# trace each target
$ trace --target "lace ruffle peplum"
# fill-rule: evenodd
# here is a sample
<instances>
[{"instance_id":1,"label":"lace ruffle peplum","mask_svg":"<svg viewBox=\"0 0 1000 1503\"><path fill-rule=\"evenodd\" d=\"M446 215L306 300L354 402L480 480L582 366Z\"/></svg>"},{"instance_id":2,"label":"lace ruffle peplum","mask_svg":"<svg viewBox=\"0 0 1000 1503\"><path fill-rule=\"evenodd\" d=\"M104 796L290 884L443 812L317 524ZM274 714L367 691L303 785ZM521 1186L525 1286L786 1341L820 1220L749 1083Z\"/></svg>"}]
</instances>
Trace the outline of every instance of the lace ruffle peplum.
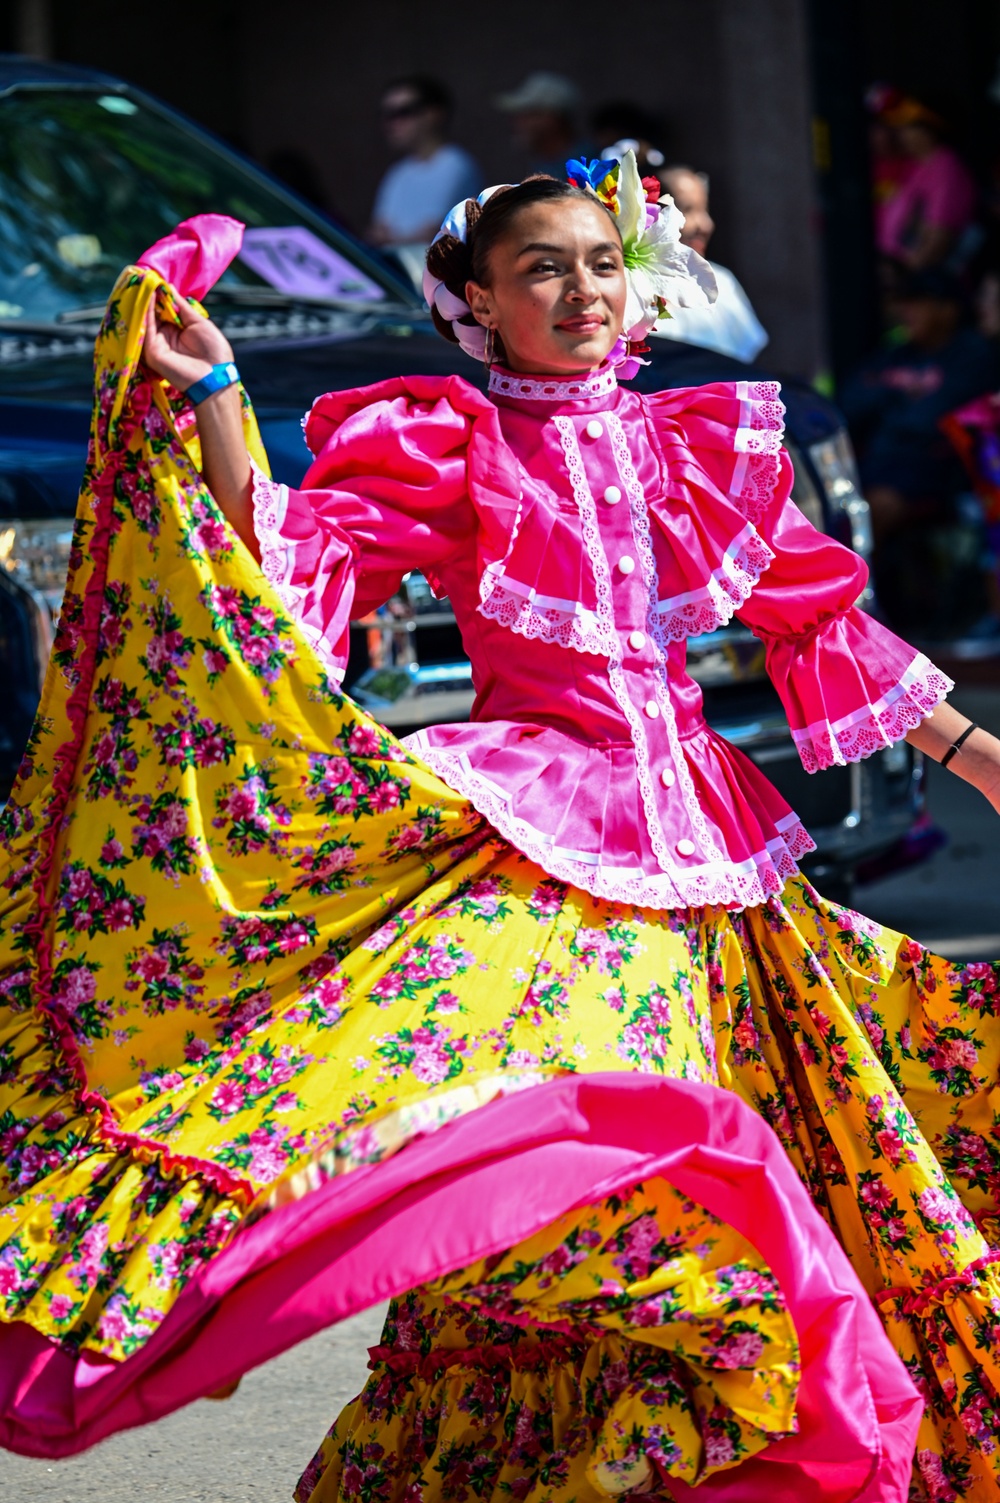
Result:
<instances>
[{"instance_id":1,"label":"lace ruffle peplum","mask_svg":"<svg viewBox=\"0 0 1000 1503\"><path fill-rule=\"evenodd\" d=\"M777 823L778 834L747 860L739 863L724 858L685 870L674 867L670 872L648 873L637 867L630 869L603 866L554 845L550 837L512 814L510 796L486 778L479 775L462 753L428 745L419 734L405 738L402 743L454 790L462 794L504 838L551 876L587 891L595 897L657 911L713 905L735 908L758 906L781 891L787 879L798 874L798 860L816 847L798 816L792 814Z\"/></svg>"}]
</instances>

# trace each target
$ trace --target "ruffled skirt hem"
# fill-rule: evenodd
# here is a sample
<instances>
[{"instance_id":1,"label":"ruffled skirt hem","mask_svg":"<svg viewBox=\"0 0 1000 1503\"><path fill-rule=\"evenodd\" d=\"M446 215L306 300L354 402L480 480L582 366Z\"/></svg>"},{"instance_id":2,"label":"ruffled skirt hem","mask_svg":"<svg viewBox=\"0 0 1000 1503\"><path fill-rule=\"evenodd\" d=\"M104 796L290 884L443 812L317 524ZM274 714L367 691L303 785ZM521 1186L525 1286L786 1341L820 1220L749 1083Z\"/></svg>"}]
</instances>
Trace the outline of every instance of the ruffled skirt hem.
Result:
<instances>
[{"instance_id":1,"label":"ruffled skirt hem","mask_svg":"<svg viewBox=\"0 0 1000 1503\"><path fill-rule=\"evenodd\" d=\"M249 1227L192 1280L160 1327L126 1364L70 1356L21 1323L0 1327L0 1444L27 1454L57 1456L81 1449L118 1429L150 1420L226 1385L250 1368L332 1322L508 1248L577 1206L626 1192L640 1180L662 1179L749 1239L775 1274L801 1345L798 1434L751 1462L779 1478L835 1460L851 1490L828 1489L815 1496L904 1498L920 1404L837 1242L814 1209L775 1137L761 1120L731 1094L688 1083L615 1075L557 1079L520 1096L500 1099L467 1117L461 1133L443 1131L414 1143L389 1161L339 1178ZM883 1491L863 1493L876 1475Z\"/></svg>"}]
</instances>

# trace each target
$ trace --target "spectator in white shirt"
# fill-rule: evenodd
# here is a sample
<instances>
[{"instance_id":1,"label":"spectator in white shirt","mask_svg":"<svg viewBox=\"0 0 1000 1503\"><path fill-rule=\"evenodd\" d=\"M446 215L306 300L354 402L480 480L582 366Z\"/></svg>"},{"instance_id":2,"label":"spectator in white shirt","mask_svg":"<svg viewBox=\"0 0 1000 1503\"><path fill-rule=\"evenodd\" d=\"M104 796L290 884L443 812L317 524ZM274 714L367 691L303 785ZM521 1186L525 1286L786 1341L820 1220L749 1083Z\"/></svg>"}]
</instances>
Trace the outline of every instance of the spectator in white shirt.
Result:
<instances>
[{"instance_id":1,"label":"spectator in white shirt","mask_svg":"<svg viewBox=\"0 0 1000 1503\"><path fill-rule=\"evenodd\" d=\"M766 345L769 336L759 321L745 292L732 272L717 263L711 263L717 279L719 297L713 306L703 309L679 309L653 332L658 335L711 350L744 362L752 362ZM681 241L704 256L715 227L708 209L708 177L687 167L675 166L660 170L658 175L664 188L673 198L677 207L685 217Z\"/></svg>"},{"instance_id":2,"label":"spectator in white shirt","mask_svg":"<svg viewBox=\"0 0 1000 1503\"><path fill-rule=\"evenodd\" d=\"M477 195L483 186L481 170L469 153L447 139L453 102L444 86L432 78L414 75L393 80L383 91L380 112L386 144L401 157L387 170L377 190L369 236L372 243L397 249L428 246L446 214L460 200Z\"/></svg>"}]
</instances>

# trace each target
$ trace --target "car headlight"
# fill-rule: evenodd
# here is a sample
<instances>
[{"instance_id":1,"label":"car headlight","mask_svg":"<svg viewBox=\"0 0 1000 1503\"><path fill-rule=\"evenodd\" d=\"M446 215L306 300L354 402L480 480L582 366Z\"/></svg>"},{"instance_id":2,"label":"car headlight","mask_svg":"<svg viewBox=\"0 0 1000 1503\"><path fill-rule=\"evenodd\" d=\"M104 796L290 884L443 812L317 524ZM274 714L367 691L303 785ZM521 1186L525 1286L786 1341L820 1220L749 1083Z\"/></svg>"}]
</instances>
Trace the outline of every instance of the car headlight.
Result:
<instances>
[{"instance_id":1,"label":"car headlight","mask_svg":"<svg viewBox=\"0 0 1000 1503\"><path fill-rule=\"evenodd\" d=\"M74 528L73 518L59 519L19 520L0 522L0 564L34 600L47 616L49 627L54 627L58 617L65 588Z\"/></svg>"},{"instance_id":2,"label":"car headlight","mask_svg":"<svg viewBox=\"0 0 1000 1503\"><path fill-rule=\"evenodd\" d=\"M841 539L863 557L869 560L872 552L872 531L869 505L862 494L852 445L846 428L841 428L828 438L809 446L809 455L821 479L836 531L845 533ZM837 527L838 519L842 519L842 528Z\"/></svg>"},{"instance_id":3,"label":"car headlight","mask_svg":"<svg viewBox=\"0 0 1000 1503\"><path fill-rule=\"evenodd\" d=\"M802 459L793 441L786 437L786 447L793 463L793 481L791 498L803 513L812 526L821 532L825 532L826 524L822 498L810 471Z\"/></svg>"}]
</instances>

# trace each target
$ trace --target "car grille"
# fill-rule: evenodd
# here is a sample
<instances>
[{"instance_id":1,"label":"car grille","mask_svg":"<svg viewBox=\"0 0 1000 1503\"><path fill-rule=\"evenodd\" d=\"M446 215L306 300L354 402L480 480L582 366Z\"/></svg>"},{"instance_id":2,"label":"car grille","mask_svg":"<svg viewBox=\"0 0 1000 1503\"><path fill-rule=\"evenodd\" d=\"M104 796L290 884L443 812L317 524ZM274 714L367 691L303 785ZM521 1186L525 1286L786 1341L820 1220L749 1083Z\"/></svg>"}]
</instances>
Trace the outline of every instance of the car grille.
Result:
<instances>
[{"instance_id":1,"label":"car grille","mask_svg":"<svg viewBox=\"0 0 1000 1503\"><path fill-rule=\"evenodd\" d=\"M811 831L823 830L839 824L856 811L853 807L854 777L851 767L836 767L814 774L805 772L792 742L789 738L784 746L779 745L747 749L748 754L791 806Z\"/></svg>"}]
</instances>

